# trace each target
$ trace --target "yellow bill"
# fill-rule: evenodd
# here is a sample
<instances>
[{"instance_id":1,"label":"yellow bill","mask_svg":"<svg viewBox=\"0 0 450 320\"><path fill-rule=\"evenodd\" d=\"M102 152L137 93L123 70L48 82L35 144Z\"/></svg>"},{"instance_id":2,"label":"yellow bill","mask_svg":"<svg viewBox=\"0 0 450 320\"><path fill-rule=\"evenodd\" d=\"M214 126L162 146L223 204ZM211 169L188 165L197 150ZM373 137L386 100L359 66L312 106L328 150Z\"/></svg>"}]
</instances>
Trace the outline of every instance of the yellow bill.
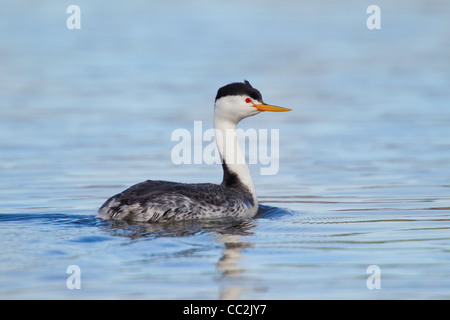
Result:
<instances>
[{"instance_id":1,"label":"yellow bill","mask_svg":"<svg viewBox=\"0 0 450 320\"><path fill-rule=\"evenodd\" d=\"M291 111L291 109L282 107L275 106L263 104L257 104L253 105L257 110L262 111L280 112Z\"/></svg>"}]
</instances>

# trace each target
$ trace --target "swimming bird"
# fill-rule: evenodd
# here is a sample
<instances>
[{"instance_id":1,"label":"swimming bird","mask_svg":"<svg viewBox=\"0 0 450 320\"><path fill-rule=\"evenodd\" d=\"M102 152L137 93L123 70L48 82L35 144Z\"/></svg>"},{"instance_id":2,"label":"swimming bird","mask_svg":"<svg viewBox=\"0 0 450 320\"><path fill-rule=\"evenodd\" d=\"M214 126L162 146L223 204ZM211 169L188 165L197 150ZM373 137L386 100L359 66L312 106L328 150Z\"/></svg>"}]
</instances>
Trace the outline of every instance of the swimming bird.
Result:
<instances>
[{"instance_id":1,"label":"swimming bird","mask_svg":"<svg viewBox=\"0 0 450 320\"><path fill-rule=\"evenodd\" d=\"M237 142L236 129L238 122L247 117L255 115L263 111L270 111L275 112L290 111L291 109L269 105L264 103L260 92L246 80L242 82L237 82L228 84L220 88L217 93L214 106L214 120L215 138L223 169L223 180L220 185L208 183L192 184L155 180L148 180L134 185L122 192L109 198L99 209L98 217L103 219L126 220L140 222L150 222L171 221L204 218L212 218L233 216L238 217L251 218L256 215L258 208L258 203L253 182L243 154Z\"/></svg>"}]
</instances>

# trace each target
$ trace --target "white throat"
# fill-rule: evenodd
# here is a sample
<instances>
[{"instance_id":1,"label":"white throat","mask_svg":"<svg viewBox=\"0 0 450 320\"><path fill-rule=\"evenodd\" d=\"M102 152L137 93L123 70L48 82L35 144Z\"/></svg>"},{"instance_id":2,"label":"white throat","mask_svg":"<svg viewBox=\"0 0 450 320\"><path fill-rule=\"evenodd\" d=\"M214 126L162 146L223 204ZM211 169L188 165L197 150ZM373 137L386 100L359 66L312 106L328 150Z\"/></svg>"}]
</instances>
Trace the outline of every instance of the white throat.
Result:
<instances>
[{"instance_id":1,"label":"white throat","mask_svg":"<svg viewBox=\"0 0 450 320\"><path fill-rule=\"evenodd\" d=\"M217 146L222 162L227 165L228 170L237 175L241 183L247 187L255 200L256 200L254 185L247 165L246 164L245 159L238 142L236 131L237 123L231 120L224 119L216 114L214 115L215 138Z\"/></svg>"}]
</instances>

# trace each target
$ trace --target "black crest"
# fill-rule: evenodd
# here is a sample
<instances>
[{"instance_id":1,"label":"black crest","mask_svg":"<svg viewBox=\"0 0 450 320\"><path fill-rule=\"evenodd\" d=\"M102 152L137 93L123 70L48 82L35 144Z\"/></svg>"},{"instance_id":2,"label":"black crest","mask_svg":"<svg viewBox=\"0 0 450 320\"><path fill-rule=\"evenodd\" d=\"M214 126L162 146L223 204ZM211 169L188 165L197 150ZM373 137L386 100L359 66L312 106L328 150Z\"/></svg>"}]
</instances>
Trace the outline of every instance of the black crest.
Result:
<instances>
[{"instance_id":1,"label":"black crest","mask_svg":"<svg viewBox=\"0 0 450 320\"><path fill-rule=\"evenodd\" d=\"M220 88L218 91L215 99L216 101L222 97L226 96L239 95L247 95L253 99L257 100L261 102L262 102L262 96L260 92L256 89L252 87L250 83L246 80L242 82L231 83Z\"/></svg>"}]
</instances>

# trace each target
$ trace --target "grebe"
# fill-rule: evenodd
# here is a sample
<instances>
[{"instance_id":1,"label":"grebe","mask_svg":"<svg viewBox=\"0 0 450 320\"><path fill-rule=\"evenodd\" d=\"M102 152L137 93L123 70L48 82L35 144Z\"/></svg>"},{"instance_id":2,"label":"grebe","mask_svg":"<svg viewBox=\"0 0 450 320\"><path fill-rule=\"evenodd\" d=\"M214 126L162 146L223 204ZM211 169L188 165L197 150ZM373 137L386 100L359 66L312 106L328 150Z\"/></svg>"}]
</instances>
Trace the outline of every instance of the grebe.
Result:
<instances>
[{"instance_id":1,"label":"grebe","mask_svg":"<svg viewBox=\"0 0 450 320\"><path fill-rule=\"evenodd\" d=\"M223 180L220 185L207 183L197 184L189 184L174 182L149 180L139 183L112 197L105 202L99 210L98 217L103 219L128 220L139 222L150 222L233 216L251 218L256 215L258 208L258 203L252 179L244 157L238 144L236 134L237 123L244 118L255 115L263 111L271 111L275 112L290 111L291 109L268 105L263 102L261 93L246 80L242 83L238 82L229 84L222 87L218 90L215 100L214 111L214 125L217 147L222 161L223 173Z\"/></svg>"}]
</instances>

